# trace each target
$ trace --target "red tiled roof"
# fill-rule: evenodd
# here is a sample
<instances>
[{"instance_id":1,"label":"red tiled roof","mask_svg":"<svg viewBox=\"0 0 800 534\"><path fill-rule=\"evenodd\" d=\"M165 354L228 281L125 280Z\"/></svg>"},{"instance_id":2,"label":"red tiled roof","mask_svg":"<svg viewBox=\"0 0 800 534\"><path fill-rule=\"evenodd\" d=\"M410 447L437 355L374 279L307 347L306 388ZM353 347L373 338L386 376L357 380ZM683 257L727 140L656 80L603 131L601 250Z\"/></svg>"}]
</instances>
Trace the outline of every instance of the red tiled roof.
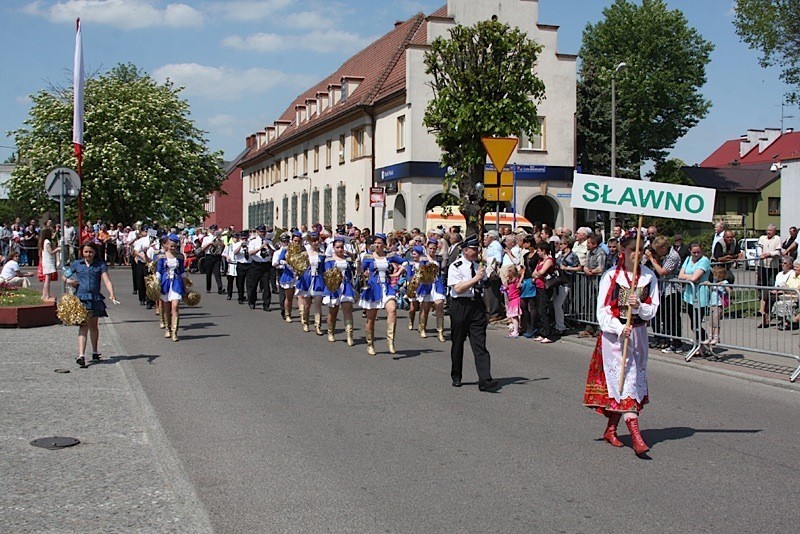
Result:
<instances>
[{"instance_id":1,"label":"red tiled roof","mask_svg":"<svg viewBox=\"0 0 800 534\"><path fill-rule=\"evenodd\" d=\"M726 141L701 163L699 167L724 167L734 165L740 166L775 162L780 160L800 157L800 132L786 132L781 135L762 152L758 152L758 145L754 146L748 153L741 157L739 153L740 147L739 139Z\"/></svg>"},{"instance_id":2,"label":"red tiled roof","mask_svg":"<svg viewBox=\"0 0 800 534\"><path fill-rule=\"evenodd\" d=\"M275 146L293 138L300 134L313 128L334 117L338 117L360 106L373 104L378 100L405 89L405 49L409 43L426 43L426 27L424 15L420 13L399 24L388 33L347 60L335 72L301 94L288 106L279 119L291 123L281 135L260 148L252 147L242 163L247 162L273 150ZM364 78L357 89L343 102L338 102L321 113L318 112L308 120L296 124L295 106L305 104L306 99L316 99L316 92L326 92L329 85L338 85L343 77L353 77ZM446 6L434 12L439 14L443 9L446 16Z\"/></svg>"}]
</instances>

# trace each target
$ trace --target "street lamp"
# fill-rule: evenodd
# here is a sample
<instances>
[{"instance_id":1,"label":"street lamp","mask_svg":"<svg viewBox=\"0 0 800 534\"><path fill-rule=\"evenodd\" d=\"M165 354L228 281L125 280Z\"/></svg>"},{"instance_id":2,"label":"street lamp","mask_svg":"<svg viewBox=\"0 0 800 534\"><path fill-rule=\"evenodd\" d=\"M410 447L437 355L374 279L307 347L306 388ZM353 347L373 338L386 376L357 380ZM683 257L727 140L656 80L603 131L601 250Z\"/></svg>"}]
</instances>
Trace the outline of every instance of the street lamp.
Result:
<instances>
[{"instance_id":1,"label":"street lamp","mask_svg":"<svg viewBox=\"0 0 800 534\"><path fill-rule=\"evenodd\" d=\"M621 62L615 67L611 77L611 173L610 171L611 177L616 177L616 75L628 66L625 62ZM616 212L610 212L610 221L612 229L616 224Z\"/></svg>"}]
</instances>

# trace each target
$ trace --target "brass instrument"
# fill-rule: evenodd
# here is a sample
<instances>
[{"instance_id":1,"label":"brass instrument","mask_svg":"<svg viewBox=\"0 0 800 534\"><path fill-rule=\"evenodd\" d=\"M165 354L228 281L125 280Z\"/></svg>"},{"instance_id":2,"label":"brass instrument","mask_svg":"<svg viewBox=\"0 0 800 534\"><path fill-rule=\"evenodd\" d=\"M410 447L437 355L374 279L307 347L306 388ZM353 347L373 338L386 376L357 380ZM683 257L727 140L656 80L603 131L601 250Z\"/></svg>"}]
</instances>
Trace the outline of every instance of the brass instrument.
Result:
<instances>
[{"instance_id":1,"label":"brass instrument","mask_svg":"<svg viewBox=\"0 0 800 534\"><path fill-rule=\"evenodd\" d=\"M335 267L325 271L323 276L325 284L329 291L334 292L338 290L342 283L343 279L343 275L341 270Z\"/></svg>"}]
</instances>

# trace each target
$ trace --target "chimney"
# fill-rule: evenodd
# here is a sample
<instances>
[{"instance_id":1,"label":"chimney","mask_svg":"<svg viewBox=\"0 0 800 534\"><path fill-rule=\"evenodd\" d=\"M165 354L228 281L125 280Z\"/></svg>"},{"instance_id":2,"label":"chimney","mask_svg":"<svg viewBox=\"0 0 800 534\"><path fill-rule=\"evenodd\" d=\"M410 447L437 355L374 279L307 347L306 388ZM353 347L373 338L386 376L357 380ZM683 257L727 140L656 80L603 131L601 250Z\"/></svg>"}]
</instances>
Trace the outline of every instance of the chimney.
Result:
<instances>
[{"instance_id":1,"label":"chimney","mask_svg":"<svg viewBox=\"0 0 800 534\"><path fill-rule=\"evenodd\" d=\"M769 147L772 143L780 137L781 133L781 128L766 128L764 131L764 135L761 136L759 140L759 153L763 153L765 149Z\"/></svg>"},{"instance_id":2,"label":"chimney","mask_svg":"<svg viewBox=\"0 0 800 534\"><path fill-rule=\"evenodd\" d=\"M396 20L394 24L394 26L395 28L403 24L405 22L401 20Z\"/></svg>"},{"instance_id":3,"label":"chimney","mask_svg":"<svg viewBox=\"0 0 800 534\"><path fill-rule=\"evenodd\" d=\"M740 158L743 157L753 149L758 143L760 137L765 133L761 130L748 129L747 134L740 136Z\"/></svg>"},{"instance_id":4,"label":"chimney","mask_svg":"<svg viewBox=\"0 0 800 534\"><path fill-rule=\"evenodd\" d=\"M785 129L784 133L793 133L794 130L795 129L790 127Z\"/></svg>"},{"instance_id":5,"label":"chimney","mask_svg":"<svg viewBox=\"0 0 800 534\"><path fill-rule=\"evenodd\" d=\"M246 147L247 149L251 148L255 145L256 137L254 133L246 138Z\"/></svg>"}]
</instances>

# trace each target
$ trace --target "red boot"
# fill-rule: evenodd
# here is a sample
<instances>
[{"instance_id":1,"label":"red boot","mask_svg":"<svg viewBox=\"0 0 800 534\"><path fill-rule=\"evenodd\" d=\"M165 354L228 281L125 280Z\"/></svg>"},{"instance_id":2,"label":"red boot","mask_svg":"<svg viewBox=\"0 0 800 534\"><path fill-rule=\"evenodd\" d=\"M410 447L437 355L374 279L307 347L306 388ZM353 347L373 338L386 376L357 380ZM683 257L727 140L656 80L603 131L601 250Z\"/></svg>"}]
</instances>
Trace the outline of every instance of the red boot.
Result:
<instances>
[{"instance_id":1,"label":"red boot","mask_svg":"<svg viewBox=\"0 0 800 534\"><path fill-rule=\"evenodd\" d=\"M635 453L638 455L644 454L650 450L648 445L644 441L639 429L638 418L631 418L625 421L630 432Z\"/></svg>"},{"instance_id":2,"label":"red boot","mask_svg":"<svg viewBox=\"0 0 800 534\"><path fill-rule=\"evenodd\" d=\"M618 413L610 413L608 417L608 423L605 431L603 435L603 438L614 447L623 447L623 443L618 439L616 433L618 424L622 415Z\"/></svg>"}]
</instances>

